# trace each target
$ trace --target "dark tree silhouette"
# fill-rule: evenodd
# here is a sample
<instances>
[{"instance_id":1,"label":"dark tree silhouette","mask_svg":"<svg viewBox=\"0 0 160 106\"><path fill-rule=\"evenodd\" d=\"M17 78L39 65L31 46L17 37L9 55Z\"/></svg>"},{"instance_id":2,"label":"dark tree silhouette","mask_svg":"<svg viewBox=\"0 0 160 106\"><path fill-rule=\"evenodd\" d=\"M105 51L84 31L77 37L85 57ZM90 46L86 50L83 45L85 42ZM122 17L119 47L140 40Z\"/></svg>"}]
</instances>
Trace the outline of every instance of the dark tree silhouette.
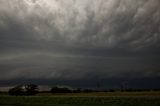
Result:
<instances>
[{"instance_id":1,"label":"dark tree silhouette","mask_svg":"<svg viewBox=\"0 0 160 106\"><path fill-rule=\"evenodd\" d=\"M11 95L17 96L26 95L26 96L29 95L34 95L38 93L38 86L33 84L28 84L24 85L19 85L14 87L10 89L8 93Z\"/></svg>"},{"instance_id":2,"label":"dark tree silhouette","mask_svg":"<svg viewBox=\"0 0 160 106\"><path fill-rule=\"evenodd\" d=\"M25 89L26 91L25 90L26 95L34 95L38 93L38 86L33 84L29 84L25 85Z\"/></svg>"},{"instance_id":3,"label":"dark tree silhouette","mask_svg":"<svg viewBox=\"0 0 160 106\"><path fill-rule=\"evenodd\" d=\"M19 85L13 88L9 89L9 94L12 95L16 96L23 95L24 95L24 91L22 87L22 85Z\"/></svg>"},{"instance_id":4,"label":"dark tree silhouette","mask_svg":"<svg viewBox=\"0 0 160 106\"><path fill-rule=\"evenodd\" d=\"M71 93L73 91L68 88L63 87L63 88L58 87L54 87L51 89L51 93Z\"/></svg>"}]
</instances>

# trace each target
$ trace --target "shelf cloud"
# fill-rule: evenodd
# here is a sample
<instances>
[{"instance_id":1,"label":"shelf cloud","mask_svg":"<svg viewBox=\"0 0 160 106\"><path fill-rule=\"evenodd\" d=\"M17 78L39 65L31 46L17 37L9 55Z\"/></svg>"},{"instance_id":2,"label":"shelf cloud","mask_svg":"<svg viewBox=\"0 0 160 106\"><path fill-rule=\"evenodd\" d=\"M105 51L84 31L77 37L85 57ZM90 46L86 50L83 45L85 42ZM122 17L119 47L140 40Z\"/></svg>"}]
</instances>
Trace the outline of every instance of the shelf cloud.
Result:
<instances>
[{"instance_id":1,"label":"shelf cloud","mask_svg":"<svg viewBox=\"0 0 160 106\"><path fill-rule=\"evenodd\" d=\"M8 80L20 78L33 79L66 79L73 80L89 78L87 79L93 79L98 76L100 78L115 78L126 77L131 78L156 77L160 78L160 34L160 0L7 0L0 0L0 74L0 80Z\"/></svg>"}]
</instances>

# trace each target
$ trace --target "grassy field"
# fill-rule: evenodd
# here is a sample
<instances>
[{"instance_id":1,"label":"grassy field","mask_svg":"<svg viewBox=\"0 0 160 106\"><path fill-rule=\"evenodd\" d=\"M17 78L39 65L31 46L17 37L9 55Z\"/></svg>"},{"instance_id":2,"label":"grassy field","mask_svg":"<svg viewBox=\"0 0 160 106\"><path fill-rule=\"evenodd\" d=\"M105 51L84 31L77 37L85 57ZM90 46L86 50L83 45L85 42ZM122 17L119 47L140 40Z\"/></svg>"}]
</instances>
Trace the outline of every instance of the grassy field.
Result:
<instances>
[{"instance_id":1,"label":"grassy field","mask_svg":"<svg viewBox=\"0 0 160 106\"><path fill-rule=\"evenodd\" d=\"M0 106L160 106L160 92L120 92L116 92L114 93L86 93L68 94L54 95L40 94L36 96L21 96L23 97L17 96L19 97L13 96L1 95L0 98Z\"/></svg>"}]
</instances>

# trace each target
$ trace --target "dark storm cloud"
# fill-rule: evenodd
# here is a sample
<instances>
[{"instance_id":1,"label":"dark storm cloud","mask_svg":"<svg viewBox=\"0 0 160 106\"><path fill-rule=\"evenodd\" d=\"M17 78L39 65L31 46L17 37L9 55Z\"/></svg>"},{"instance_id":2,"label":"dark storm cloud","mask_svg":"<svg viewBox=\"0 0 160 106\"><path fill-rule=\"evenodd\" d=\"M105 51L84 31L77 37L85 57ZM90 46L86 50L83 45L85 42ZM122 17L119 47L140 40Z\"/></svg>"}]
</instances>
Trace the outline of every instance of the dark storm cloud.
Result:
<instances>
[{"instance_id":1,"label":"dark storm cloud","mask_svg":"<svg viewBox=\"0 0 160 106\"><path fill-rule=\"evenodd\" d=\"M160 58L159 54L160 52L160 13L159 0L85 0L12 0L8 1L4 0L0 0L0 72L4 74L0 75L0 79L28 78L65 79L77 79L101 77L101 78L124 77L160 77L160 66L159 68Z\"/></svg>"}]
</instances>

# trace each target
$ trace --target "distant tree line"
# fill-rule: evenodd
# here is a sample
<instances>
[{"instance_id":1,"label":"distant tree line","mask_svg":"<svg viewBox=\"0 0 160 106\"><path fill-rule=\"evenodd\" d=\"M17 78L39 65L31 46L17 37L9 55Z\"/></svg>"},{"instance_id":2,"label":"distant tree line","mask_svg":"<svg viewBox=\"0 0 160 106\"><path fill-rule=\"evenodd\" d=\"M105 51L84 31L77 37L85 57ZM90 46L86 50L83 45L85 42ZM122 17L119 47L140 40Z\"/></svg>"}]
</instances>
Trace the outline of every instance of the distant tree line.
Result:
<instances>
[{"instance_id":1,"label":"distant tree line","mask_svg":"<svg viewBox=\"0 0 160 106\"><path fill-rule=\"evenodd\" d=\"M50 91L42 91L40 92L38 86L34 84L25 84L21 85L18 85L10 89L9 89L8 93L10 94L8 95L19 96L27 96L36 95L37 93L50 93L54 94L61 93L78 93L85 92L83 93L99 92L114 92L118 91L123 92L134 92L149 91L159 91L160 89L151 89L153 90L147 89L124 89L126 90L122 89L109 89L105 90L107 89L102 90L92 89L81 89L83 88L72 89L68 87L63 87L55 86L50 89Z\"/></svg>"},{"instance_id":2,"label":"distant tree line","mask_svg":"<svg viewBox=\"0 0 160 106\"><path fill-rule=\"evenodd\" d=\"M54 93L52 94L57 93L72 93L72 90L66 87L59 87L55 86L57 87L52 87L51 89L51 93Z\"/></svg>"}]
</instances>

